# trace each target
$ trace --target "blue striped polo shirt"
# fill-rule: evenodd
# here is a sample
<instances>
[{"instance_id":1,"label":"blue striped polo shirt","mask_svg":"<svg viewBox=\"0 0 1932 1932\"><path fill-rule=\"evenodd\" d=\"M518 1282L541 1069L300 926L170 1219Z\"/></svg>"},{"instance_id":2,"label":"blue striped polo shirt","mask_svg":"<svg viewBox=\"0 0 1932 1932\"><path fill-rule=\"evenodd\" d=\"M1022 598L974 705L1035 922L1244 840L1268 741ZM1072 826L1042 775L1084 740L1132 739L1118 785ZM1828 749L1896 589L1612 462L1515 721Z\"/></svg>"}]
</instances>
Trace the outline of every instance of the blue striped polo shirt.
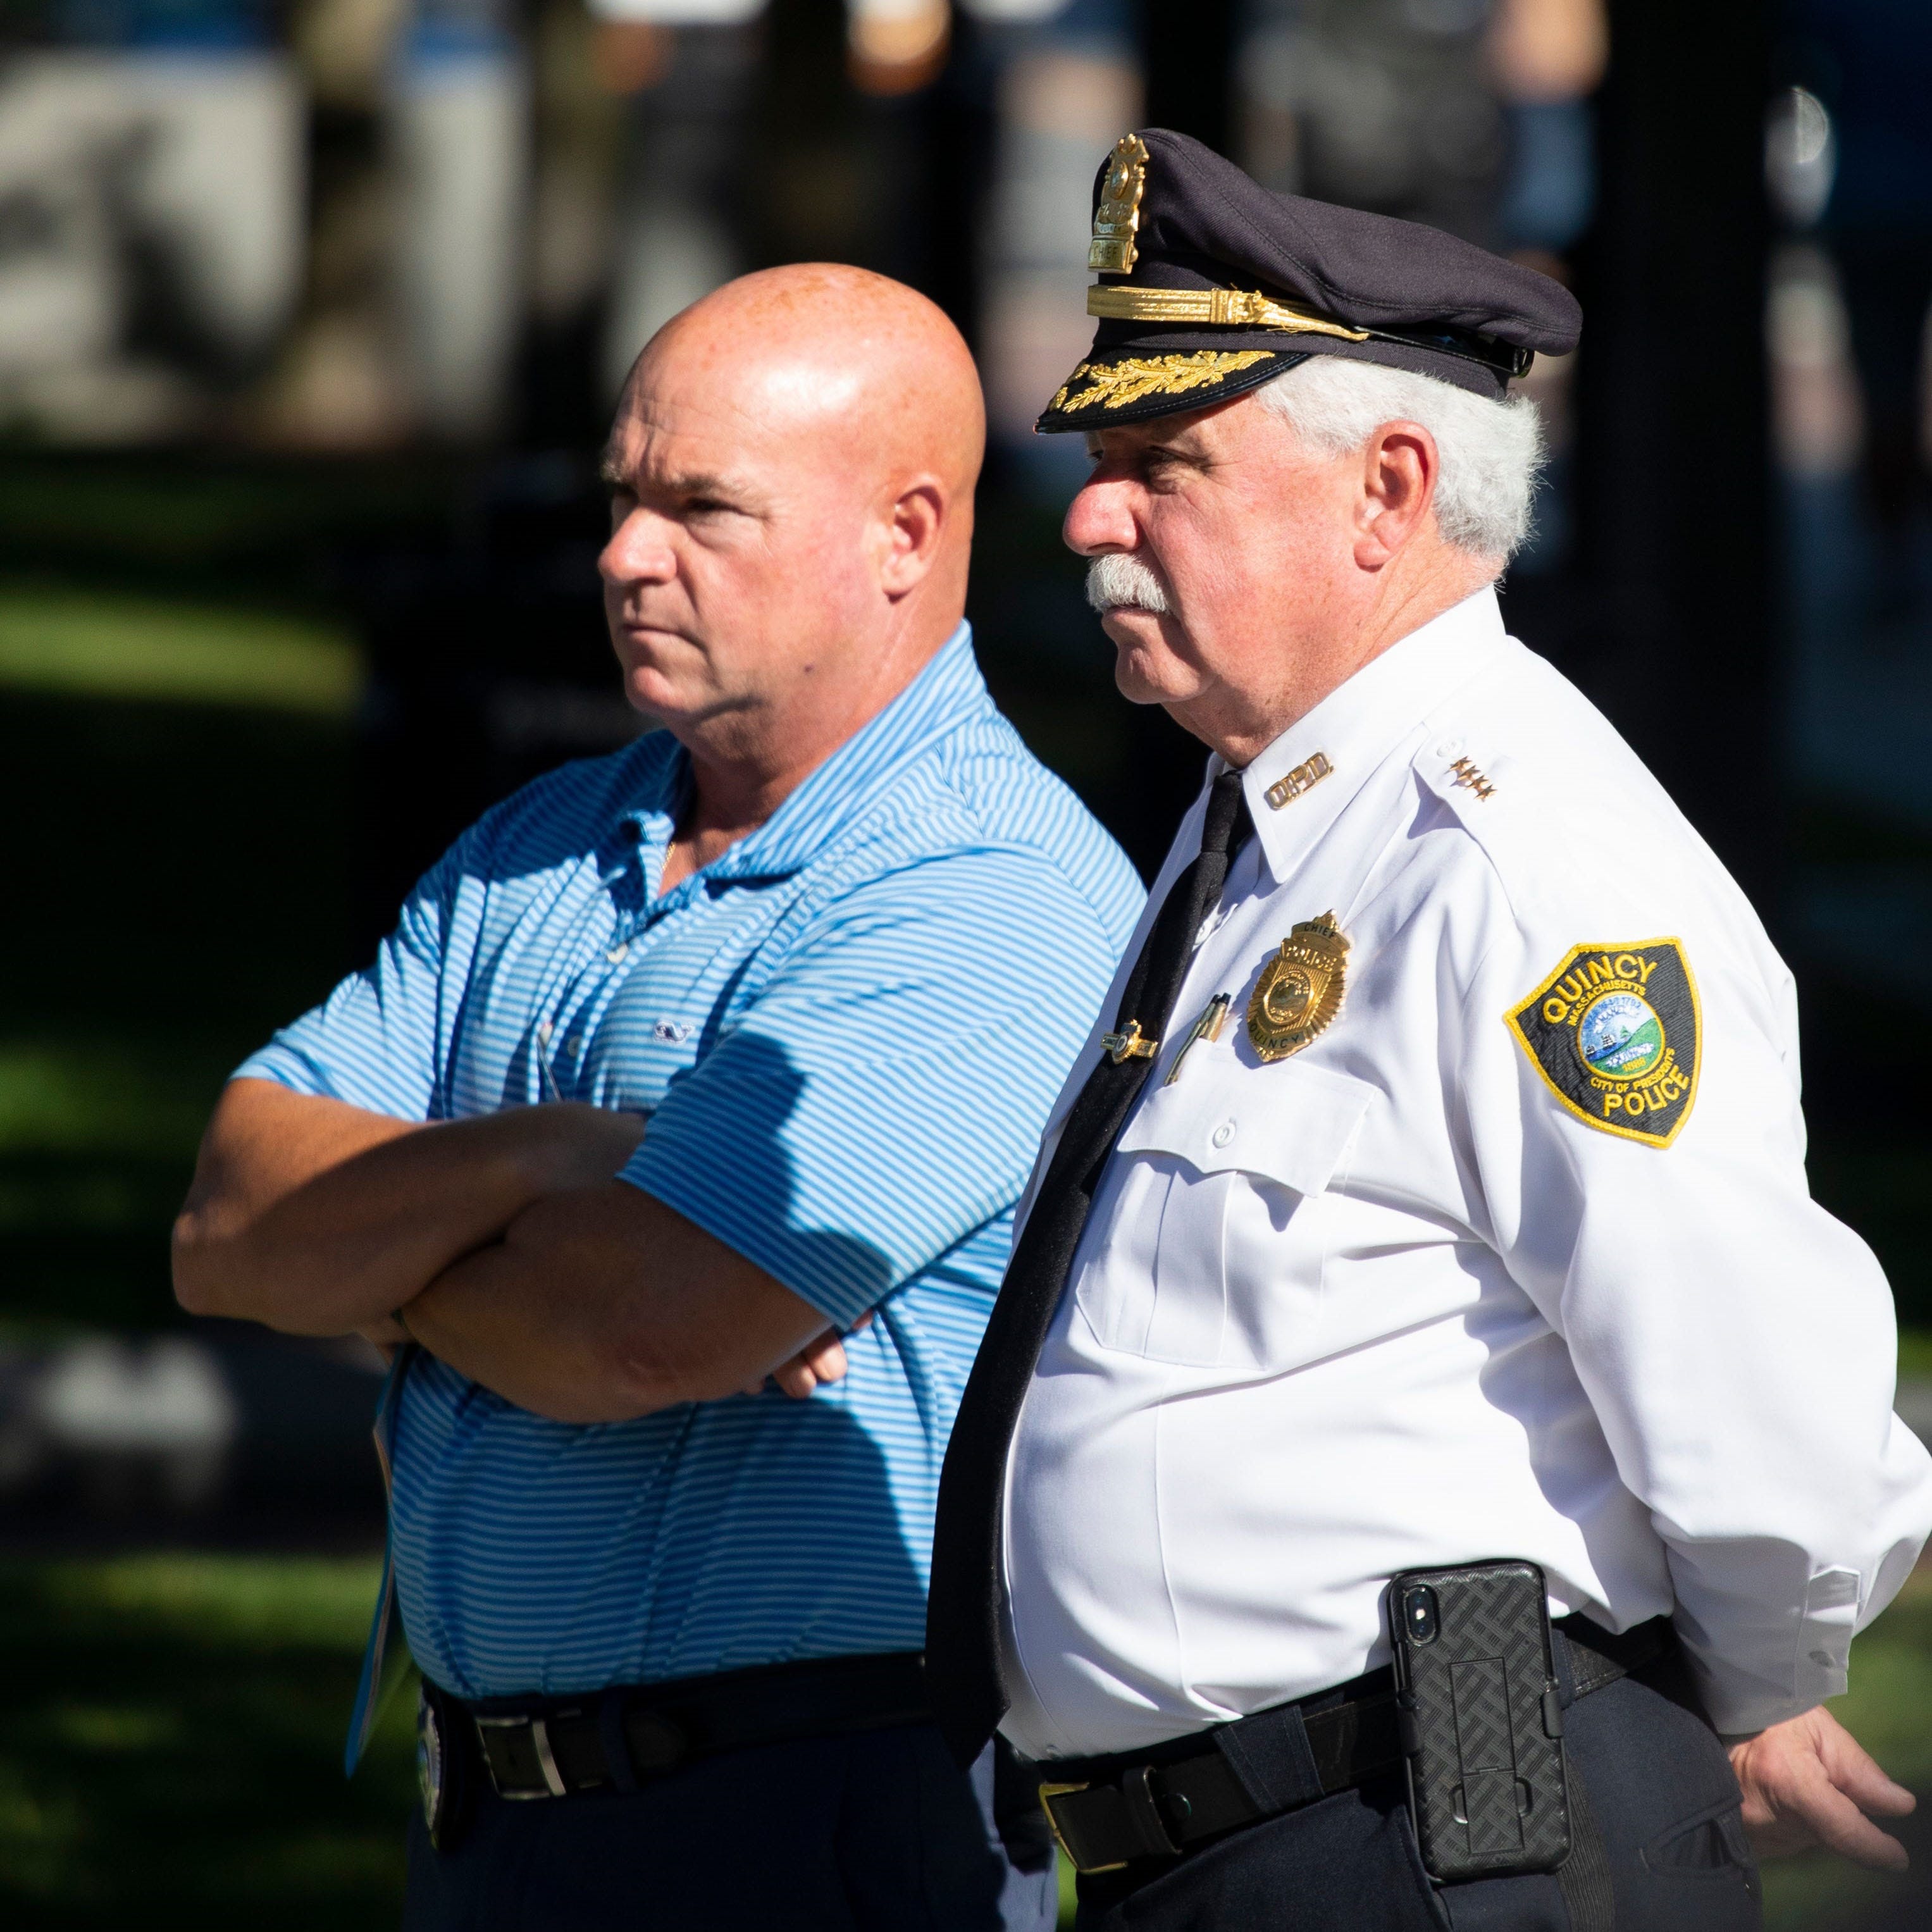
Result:
<instances>
[{"instance_id":1,"label":"blue striped polo shirt","mask_svg":"<svg viewBox=\"0 0 1932 1932\"><path fill-rule=\"evenodd\" d=\"M1067 790L1034 760L985 691L964 626L908 688L813 774L764 826L660 898L658 881L689 782L688 757L668 732L544 776L479 820L417 886L378 956L238 1071L404 1118L442 1120L561 1096L646 1114L646 1135L622 1175L755 1262L843 1329L869 1309L878 1318L848 1342L848 1376L799 1402L770 1389L590 1427L542 1419L419 1354L401 1391L393 1444L392 1550L404 1632L424 1672L459 1695L562 1694L808 1657L920 1648L935 1490L947 1434L1009 1251L1012 1214L1051 1104L1089 1028L1143 897L1125 857Z\"/></svg>"}]
</instances>

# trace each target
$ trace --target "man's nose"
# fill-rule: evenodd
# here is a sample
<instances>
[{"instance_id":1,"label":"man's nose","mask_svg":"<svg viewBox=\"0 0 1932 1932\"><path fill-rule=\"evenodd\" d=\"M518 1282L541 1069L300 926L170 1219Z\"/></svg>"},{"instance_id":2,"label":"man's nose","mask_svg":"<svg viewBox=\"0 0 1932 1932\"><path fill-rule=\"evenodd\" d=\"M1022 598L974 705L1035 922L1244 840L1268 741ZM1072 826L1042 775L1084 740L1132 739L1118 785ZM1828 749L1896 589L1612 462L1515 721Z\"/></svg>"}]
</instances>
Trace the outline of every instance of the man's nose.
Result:
<instances>
[{"instance_id":1,"label":"man's nose","mask_svg":"<svg viewBox=\"0 0 1932 1932\"><path fill-rule=\"evenodd\" d=\"M1138 533L1128 500L1128 487L1120 482L1096 476L1081 488L1070 505L1063 525L1063 541L1076 554L1088 558L1108 552L1130 552L1138 547Z\"/></svg>"},{"instance_id":2,"label":"man's nose","mask_svg":"<svg viewBox=\"0 0 1932 1932\"><path fill-rule=\"evenodd\" d=\"M614 586L670 580L676 574L676 556L670 542L670 527L666 519L640 507L634 508L619 522L600 554L598 568L605 582Z\"/></svg>"}]
</instances>

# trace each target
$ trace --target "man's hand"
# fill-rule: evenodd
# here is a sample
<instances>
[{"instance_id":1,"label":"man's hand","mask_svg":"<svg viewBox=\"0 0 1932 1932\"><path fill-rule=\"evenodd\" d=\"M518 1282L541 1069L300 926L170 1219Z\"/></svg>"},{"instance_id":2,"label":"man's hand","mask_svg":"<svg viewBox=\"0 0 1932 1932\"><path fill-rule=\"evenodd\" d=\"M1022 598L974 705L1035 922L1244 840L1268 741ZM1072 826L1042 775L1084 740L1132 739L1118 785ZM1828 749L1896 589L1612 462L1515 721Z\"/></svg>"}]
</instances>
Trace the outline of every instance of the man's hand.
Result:
<instances>
[{"instance_id":1,"label":"man's hand","mask_svg":"<svg viewBox=\"0 0 1932 1932\"><path fill-rule=\"evenodd\" d=\"M771 1372L766 1379L775 1383L781 1391L796 1400L809 1396L818 1385L833 1383L844 1378L849 1366L838 1332L828 1328L796 1354ZM868 1325L873 1317L870 1310L860 1316L848 1333L856 1333ZM751 1396L763 1393L764 1381L748 1384L742 1392Z\"/></svg>"},{"instance_id":2,"label":"man's hand","mask_svg":"<svg viewBox=\"0 0 1932 1932\"><path fill-rule=\"evenodd\" d=\"M1759 1853L1773 1856L1822 1844L1860 1864L1886 1870L1904 1870L1910 1862L1904 1846L1870 1822L1871 1816L1900 1817L1916 1809L1915 1796L1888 1778L1838 1721L1820 1706L1730 1746L1730 1760L1744 1796L1742 1820Z\"/></svg>"}]
</instances>

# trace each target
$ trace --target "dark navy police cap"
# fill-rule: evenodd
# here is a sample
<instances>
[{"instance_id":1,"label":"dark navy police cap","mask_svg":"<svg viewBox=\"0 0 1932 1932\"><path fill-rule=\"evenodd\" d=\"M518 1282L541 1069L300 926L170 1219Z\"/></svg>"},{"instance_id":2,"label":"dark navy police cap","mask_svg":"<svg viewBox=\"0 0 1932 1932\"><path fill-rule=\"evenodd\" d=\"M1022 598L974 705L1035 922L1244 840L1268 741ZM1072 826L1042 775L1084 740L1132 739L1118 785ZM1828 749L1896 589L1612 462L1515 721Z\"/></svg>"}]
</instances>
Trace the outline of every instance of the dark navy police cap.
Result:
<instances>
[{"instance_id":1,"label":"dark navy police cap","mask_svg":"<svg viewBox=\"0 0 1932 1932\"><path fill-rule=\"evenodd\" d=\"M1264 189L1234 165L1192 137L1162 128L1124 136L1096 178L1090 266L1102 273L1087 302L1100 322L1092 348L1037 421L1040 432L1085 430L1204 406L1253 388L1313 354L1330 354L1408 370L1498 400L1538 353L1564 354L1576 346L1582 316L1576 299L1556 280L1429 226Z\"/></svg>"}]
</instances>

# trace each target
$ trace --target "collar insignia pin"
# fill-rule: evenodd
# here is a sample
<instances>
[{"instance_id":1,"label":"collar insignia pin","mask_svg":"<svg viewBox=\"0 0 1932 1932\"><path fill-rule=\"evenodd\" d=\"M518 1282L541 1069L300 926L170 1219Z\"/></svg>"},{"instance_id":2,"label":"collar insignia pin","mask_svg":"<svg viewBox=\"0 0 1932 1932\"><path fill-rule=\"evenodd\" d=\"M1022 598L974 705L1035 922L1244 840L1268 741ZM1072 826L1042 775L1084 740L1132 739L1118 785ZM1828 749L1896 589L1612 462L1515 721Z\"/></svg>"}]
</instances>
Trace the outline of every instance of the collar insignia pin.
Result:
<instances>
[{"instance_id":1,"label":"collar insignia pin","mask_svg":"<svg viewBox=\"0 0 1932 1932\"><path fill-rule=\"evenodd\" d=\"M1318 751L1266 789L1264 796L1271 809L1280 810L1332 773L1334 766L1325 753Z\"/></svg>"},{"instance_id":2,"label":"collar insignia pin","mask_svg":"<svg viewBox=\"0 0 1932 1932\"><path fill-rule=\"evenodd\" d=\"M1246 1024L1250 1041L1264 1063L1283 1059L1300 1050L1325 1030L1340 1012L1346 992L1346 966L1351 941L1340 932L1333 911L1311 921L1297 923L1263 968L1247 1008Z\"/></svg>"}]
</instances>

